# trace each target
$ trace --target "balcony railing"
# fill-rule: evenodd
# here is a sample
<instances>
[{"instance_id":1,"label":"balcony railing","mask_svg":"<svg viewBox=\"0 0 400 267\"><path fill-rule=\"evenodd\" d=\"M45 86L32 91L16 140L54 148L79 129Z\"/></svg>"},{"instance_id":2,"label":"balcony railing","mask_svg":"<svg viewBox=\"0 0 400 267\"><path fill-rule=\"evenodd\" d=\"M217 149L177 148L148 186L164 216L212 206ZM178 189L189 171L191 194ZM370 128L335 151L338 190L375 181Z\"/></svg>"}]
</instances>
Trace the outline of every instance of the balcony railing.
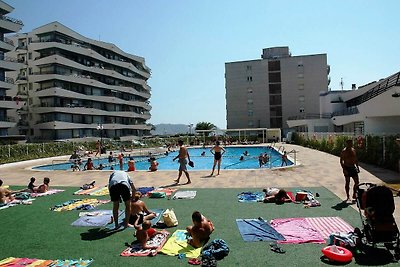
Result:
<instances>
[{"instance_id":1,"label":"balcony railing","mask_svg":"<svg viewBox=\"0 0 400 267\"><path fill-rule=\"evenodd\" d=\"M384 80L374 87L363 94L350 100L346 102L347 106L348 107L352 107L357 106L381 94L385 92L394 86L400 85L400 71Z\"/></svg>"},{"instance_id":2,"label":"balcony railing","mask_svg":"<svg viewBox=\"0 0 400 267\"><path fill-rule=\"evenodd\" d=\"M22 59L19 59L5 56L1 56L0 54L0 60L8 61L11 62L22 63L26 62Z\"/></svg>"},{"instance_id":3,"label":"balcony railing","mask_svg":"<svg viewBox=\"0 0 400 267\"><path fill-rule=\"evenodd\" d=\"M0 16L1 21L2 20L11 22L24 26L23 22L21 20L6 16L2 15L4 16Z\"/></svg>"},{"instance_id":4,"label":"balcony railing","mask_svg":"<svg viewBox=\"0 0 400 267\"><path fill-rule=\"evenodd\" d=\"M346 109L338 111L332 113L332 117L337 116L343 116L357 114L359 113L359 111L357 107L358 106L353 106L355 107L350 107Z\"/></svg>"},{"instance_id":5,"label":"balcony railing","mask_svg":"<svg viewBox=\"0 0 400 267\"><path fill-rule=\"evenodd\" d=\"M15 83L14 79L9 77L5 77L4 82L11 84L14 84Z\"/></svg>"},{"instance_id":6,"label":"balcony railing","mask_svg":"<svg viewBox=\"0 0 400 267\"><path fill-rule=\"evenodd\" d=\"M13 46L14 46L14 42L12 40L5 37L4 38L3 42L4 42Z\"/></svg>"},{"instance_id":7,"label":"balcony railing","mask_svg":"<svg viewBox=\"0 0 400 267\"><path fill-rule=\"evenodd\" d=\"M317 114L319 113L307 113L303 115L292 116L288 117L288 120L297 120L314 119L319 119L323 118L325 119L329 119L331 118L331 114L329 113Z\"/></svg>"},{"instance_id":8,"label":"balcony railing","mask_svg":"<svg viewBox=\"0 0 400 267\"><path fill-rule=\"evenodd\" d=\"M0 121L5 122L16 122L16 119L12 117L0 117Z\"/></svg>"}]
</instances>

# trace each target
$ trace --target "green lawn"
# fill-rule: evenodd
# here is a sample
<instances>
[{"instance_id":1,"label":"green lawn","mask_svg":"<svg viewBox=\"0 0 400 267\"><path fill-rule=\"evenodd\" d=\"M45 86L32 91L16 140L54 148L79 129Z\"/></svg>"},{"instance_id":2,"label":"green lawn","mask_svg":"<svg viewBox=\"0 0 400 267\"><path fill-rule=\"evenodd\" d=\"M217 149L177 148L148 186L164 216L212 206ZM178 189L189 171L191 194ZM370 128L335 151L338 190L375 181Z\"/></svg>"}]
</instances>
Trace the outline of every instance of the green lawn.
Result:
<instances>
[{"instance_id":1,"label":"green lawn","mask_svg":"<svg viewBox=\"0 0 400 267\"><path fill-rule=\"evenodd\" d=\"M74 198L80 198L71 194L78 188L66 188L65 192L50 196L38 198L29 206L20 205L0 211L0 230L1 240L0 259L8 257L22 257L48 259L81 258L91 258L95 260L91 266L175 266L188 265L187 260L180 260L175 257L160 254L155 257L122 257L118 255L125 248L124 243L134 241L133 230L128 229L111 234L99 228L73 227L69 224L78 218L79 211L55 212L48 210L53 206ZM299 265L305 266L326 265L320 261L321 250L325 245L318 244L281 245L287 251L284 255L270 251L269 242L244 242L237 228L235 219L242 218L255 218L262 217L269 220L274 218L297 217L339 216L355 227L360 227L361 223L358 213L350 207L338 205L341 201L335 195L325 188L307 188L320 194L321 207L310 208L306 209L300 204L287 204L281 205L258 203L239 203L236 198L237 194L248 190L244 189L197 189L197 197L192 200L144 199L149 208L174 208L179 221L178 227L167 229L172 233L177 229L185 229L191 222L191 213L197 209L214 222L215 230L210 239L223 238L231 249L229 256L218 262L219 266L271 266L286 265L290 266ZM360 263L369 265L386 264L385 255L371 257L367 255L356 260ZM112 203L97 207L101 209L111 209ZM354 259L349 265L358 265ZM99 197L104 200L109 197Z\"/></svg>"}]
</instances>

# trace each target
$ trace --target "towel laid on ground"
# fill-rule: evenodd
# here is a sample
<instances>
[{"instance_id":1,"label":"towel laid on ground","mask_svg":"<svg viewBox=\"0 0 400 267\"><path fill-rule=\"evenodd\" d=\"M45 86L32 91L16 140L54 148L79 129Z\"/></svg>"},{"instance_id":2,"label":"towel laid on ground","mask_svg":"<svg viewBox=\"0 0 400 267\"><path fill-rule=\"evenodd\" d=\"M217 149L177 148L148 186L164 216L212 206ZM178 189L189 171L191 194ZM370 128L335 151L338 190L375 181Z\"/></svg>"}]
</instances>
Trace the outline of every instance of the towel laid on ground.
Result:
<instances>
[{"instance_id":1,"label":"towel laid on ground","mask_svg":"<svg viewBox=\"0 0 400 267\"><path fill-rule=\"evenodd\" d=\"M87 212L83 212L79 213L80 217L70 225L74 226L93 227L103 227L110 223L113 214L112 210L96 210L94 211ZM119 215L124 212L123 211L119 211Z\"/></svg>"},{"instance_id":2,"label":"towel laid on ground","mask_svg":"<svg viewBox=\"0 0 400 267\"><path fill-rule=\"evenodd\" d=\"M125 257L130 256L154 256L160 251L167 240L168 235L169 237L169 232L163 230L162 233L158 233L154 235L147 241L147 245L150 246L157 246L157 248L153 249L143 249L140 243L135 243L135 242L131 244L131 246L124 250L120 255Z\"/></svg>"},{"instance_id":3,"label":"towel laid on ground","mask_svg":"<svg viewBox=\"0 0 400 267\"><path fill-rule=\"evenodd\" d=\"M93 210L96 206L110 202L110 200L87 199L74 199L72 200L71 200L55 206L51 208L50 209L54 211L62 211L81 210Z\"/></svg>"},{"instance_id":4,"label":"towel laid on ground","mask_svg":"<svg viewBox=\"0 0 400 267\"><path fill-rule=\"evenodd\" d=\"M31 266L39 267L54 266L54 267L59 266L76 266L74 267L89 266L93 261L93 259L87 260L80 259L78 260L42 260L38 259L22 258L18 258L10 257L0 261L0 266L5 267Z\"/></svg>"},{"instance_id":5,"label":"towel laid on ground","mask_svg":"<svg viewBox=\"0 0 400 267\"><path fill-rule=\"evenodd\" d=\"M285 240L278 241L278 243L288 243L292 244L309 243L326 243L323 237L318 230L311 226L305 218L285 218L283 219L273 219L270 223L273 228L277 231L284 236Z\"/></svg>"},{"instance_id":6,"label":"towel laid on ground","mask_svg":"<svg viewBox=\"0 0 400 267\"><path fill-rule=\"evenodd\" d=\"M154 190L156 188L152 187L140 187L135 190L139 191L142 195L142 196L146 196L147 194L148 193Z\"/></svg>"},{"instance_id":7,"label":"towel laid on ground","mask_svg":"<svg viewBox=\"0 0 400 267\"><path fill-rule=\"evenodd\" d=\"M76 195L88 195L93 192L97 191L99 188L98 186L94 186L94 187L84 190L86 189L80 189L74 192L73 194Z\"/></svg>"},{"instance_id":8,"label":"towel laid on ground","mask_svg":"<svg viewBox=\"0 0 400 267\"><path fill-rule=\"evenodd\" d=\"M158 209L151 209L151 211L156 213L156 217L151 220L151 224L154 225L155 225L159 222L162 217L163 212L164 214L165 209L160 209L156 208ZM118 221L119 224L123 224L123 223L125 219L125 212L123 212L119 214ZM112 229L115 228L115 224L114 222L106 225L104 226L108 229ZM135 229L133 228L128 228L131 229Z\"/></svg>"},{"instance_id":9,"label":"towel laid on ground","mask_svg":"<svg viewBox=\"0 0 400 267\"><path fill-rule=\"evenodd\" d=\"M31 196L34 197L39 197L51 195L56 194L62 192L66 191L65 190L57 189L51 189L43 193L31 193Z\"/></svg>"},{"instance_id":10,"label":"towel laid on ground","mask_svg":"<svg viewBox=\"0 0 400 267\"><path fill-rule=\"evenodd\" d=\"M172 198L173 199L191 199L195 198L197 192L195 191L180 191L176 192Z\"/></svg>"},{"instance_id":11,"label":"towel laid on ground","mask_svg":"<svg viewBox=\"0 0 400 267\"><path fill-rule=\"evenodd\" d=\"M278 232L267 222L261 218L257 219L236 219L237 226L244 241L252 242L257 241L276 241L285 239L283 235Z\"/></svg>"},{"instance_id":12,"label":"towel laid on ground","mask_svg":"<svg viewBox=\"0 0 400 267\"><path fill-rule=\"evenodd\" d=\"M107 186L100 188L95 191L89 193L89 195L94 196L102 196L109 195L109 191L108 186Z\"/></svg>"},{"instance_id":13,"label":"towel laid on ground","mask_svg":"<svg viewBox=\"0 0 400 267\"><path fill-rule=\"evenodd\" d=\"M262 192L243 192L237 195L239 203L240 202L262 202L264 199L264 193Z\"/></svg>"},{"instance_id":14,"label":"towel laid on ground","mask_svg":"<svg viewBox=\"0 0 400 267\"><path fill-rule=\"evenodd\" d=\"M177 189L167 188L157 188L153 190L148 192L147 195L147 196L151 196L149 195L153 192L163 192L165 193L167 197L173 195L171 194L177 191Z\"/></svg>"},{"instance_id":15,"label":"towel laid on ground","mask_svg":"<svg viewBox=\"0 0 400 267\"><path fill-rule=\"evenodd\" d=\"M0 204L0 210L15 206L23 204L21 205L28 205L32 204L32 201L36 199L30 198L30 199L22 200L15 199L12 201L5 204Z\"/></svg>"},{"instance_id":16,"label":"towel laid on ground","mask_svg":"<svg viewBox=\"0 0 400 267\"><path fill-rule=\"evenodd\" d=\"M194 248L190 245L188 243L187 235L187 231L185 230L176 230L164 245L161 251L160 252L167 255L174 256L178 255L179 254L184 254L188 258L197 258L199 257L201 252L201 248Z\"/></svg>"},{"instance_id":17,"label":"towel laid on ground","mask_svg":"<svg viewBox=\"0 0 400 267\"><path fill-rule=\"evenodd\" d=\"M347 233L352 232L354 231L354 227L353 227L341 218L339 217L308 217L310 218L306 218L306 221L324 237L322 238L328 239L330 235L331 234L337 232Z\"/></svg>"}]
</instances>

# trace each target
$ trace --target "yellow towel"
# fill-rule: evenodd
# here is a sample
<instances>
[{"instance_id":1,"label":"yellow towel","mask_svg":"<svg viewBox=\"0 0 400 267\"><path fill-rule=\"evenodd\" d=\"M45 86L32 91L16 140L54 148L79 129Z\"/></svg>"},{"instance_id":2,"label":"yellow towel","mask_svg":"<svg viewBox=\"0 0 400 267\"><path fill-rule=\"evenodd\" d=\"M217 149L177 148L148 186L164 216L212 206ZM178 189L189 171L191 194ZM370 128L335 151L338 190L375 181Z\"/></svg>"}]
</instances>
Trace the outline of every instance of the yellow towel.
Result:
<instances>
[{"instance_id":1,"label":"yellow towel","mask_svg":"<svg viewBox=\"0 0 400 267\"><path fill-rule=\"evenodd\" d=\"M107 185L106 187L100 189L96 191L89 194L89 195L94 196L102 196L107 195L109 194L109 190Z\"/></svg>"},{"instance_id":2,"label":"yellow towel","mask_svg":"<svg viewBox=\"0 0 400 267\"><path fill-rule=\"evenodd\" d=\"M187 234L186 236L187 231L183 230L176 230L173 234L168 240L163 247L161 251L161 253L163 253L167 255L174 256L182 253L186 255L187 258L196 258L200 256L201 252L201 248L194 248L190 245L188 244L187 239Z\"/></svg>"}]
</instances>

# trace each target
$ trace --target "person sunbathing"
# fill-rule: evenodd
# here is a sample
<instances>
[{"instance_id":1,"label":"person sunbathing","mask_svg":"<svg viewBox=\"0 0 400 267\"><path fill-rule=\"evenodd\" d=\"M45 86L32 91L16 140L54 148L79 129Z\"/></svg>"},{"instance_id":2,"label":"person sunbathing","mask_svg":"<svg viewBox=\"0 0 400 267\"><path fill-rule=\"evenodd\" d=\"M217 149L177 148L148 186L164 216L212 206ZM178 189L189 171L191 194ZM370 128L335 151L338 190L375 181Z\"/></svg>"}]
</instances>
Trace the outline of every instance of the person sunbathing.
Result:
<instances>
[{"instance_id":1,"label":"person sunbathing","mask_svg":"<svg viewBox=\"0 0 400 267\"><path fill-rule=\"evenodd\" d=\"M153 236L159 233L163 233L160 231L155 230L157 229L151 228L151 222L148 220L144 220L143 223L139 224L140 218L140 217L144 218L142 216L138 216L134 224L134 226L136 230L136 235L137 243L138 241L141 245L143 249L154 249L159 247L157 246L147 246L147 241Z\"/></svg>"},{"instance_id":2,"label":"person sunbathing","mask_svg":"<svg viewBox=\"0 0 400 267\"><path fill-rule=\"evenodd\" d=\"M134 224L138 218L140 219L138 223L141 224L145 220L151 220L157 216L157 214L156 213L149 210L148 209L145 203L141 200L140 199L142 195L141 192L137 191L131 201L131 216L130 214L129 224L134 225Z\"/></svg>"},{"instance_id":3,"label":"person sunbathing","mask_svg":"<svg viewBox=\"0 0 400 267\"><path fill-rule=\"evenodd\" d=\"M189 244L195 248L197 248L201 247L208 241L211 234L214 230L214 227L212 222L201 214L199 211L195 211L194 213L193 211L192 217L193 225L188 226L186 229L190 237L188 241Z\"/></svg>"},{"instance_id":4,"label":"person sunbathing","mask_svg":"<svg viewBox=\"0 0 400 267\"><path fill-rule=\"evenodd\" d=\"M44 193L48 191L49 189L50 178L46 177L45 177L43 181L43 184L39 185L41 186L35 187L33 188L33 192L38 193Z\"/></svg>"},{"instance_id":5,"label":"person sunbathing","mask_svg":"<svg viewBox=\"0 0 400 267\"><path fill-rule=\"evenodd\" d=\"M31 177L30 180L30 182L27 187L29 191L30 192L34 192L34 188L37 186L34 185L35 179L36 181L35 177Z\"/></svg>"},{"instance_id":6,"label":"person sunbathing","mask_svg":"<svg viewBox=\"0 0 400 267\"><path fill-rule=\"evenodd\" d=\"M12 195L13 192L10 190L6 188L2 187L3 183L3 182L0 178L0 205L2 204L6 204L14 200L14 197Z\"/></svg>"},{"instance_id":7,"label":"person sunbathing","mask_svg":"<svg viewBox=\"0 0 400 267\"><path fill-rule=\"evenodd\" d=\"M263 189L263 191L265 194L264 202L266 203L270 202L274 202L277 204L282 204L285 202L290 202L292 201L290 197L288 196L286 191L284 189L272 188L265 188L267 189Z\"/></svg>"}]
</instances>

